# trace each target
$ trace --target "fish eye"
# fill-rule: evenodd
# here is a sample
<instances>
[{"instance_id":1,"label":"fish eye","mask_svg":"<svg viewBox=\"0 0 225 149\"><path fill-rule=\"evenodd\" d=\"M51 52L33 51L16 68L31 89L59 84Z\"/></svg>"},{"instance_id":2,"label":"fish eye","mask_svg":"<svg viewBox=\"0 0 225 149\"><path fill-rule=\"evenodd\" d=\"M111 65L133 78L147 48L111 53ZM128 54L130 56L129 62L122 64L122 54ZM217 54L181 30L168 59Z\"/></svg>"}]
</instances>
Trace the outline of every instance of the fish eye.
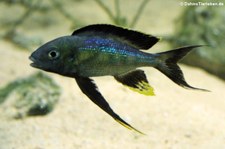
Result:
<instances>
[{"instance_id":1,"label":"fish eye","mask_svg":"<svg viewBox=\"0 0 225 149\"><path fill-rule=\"evenodd\" d=\"M60 54L59 53L59 52L55 50L51 50L48 54L48 56L50 59L54 59L58 58Z\"/></svg>"}]
</instances>

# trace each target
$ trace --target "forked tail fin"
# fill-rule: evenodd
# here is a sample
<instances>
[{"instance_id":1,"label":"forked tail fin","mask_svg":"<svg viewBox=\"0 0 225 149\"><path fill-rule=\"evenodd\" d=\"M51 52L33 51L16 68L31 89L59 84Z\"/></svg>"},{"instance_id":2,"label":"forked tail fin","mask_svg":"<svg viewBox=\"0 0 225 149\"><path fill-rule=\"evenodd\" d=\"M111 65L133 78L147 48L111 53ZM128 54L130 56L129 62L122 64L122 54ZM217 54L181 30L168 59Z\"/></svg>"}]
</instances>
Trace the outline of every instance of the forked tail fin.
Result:
<instances>
[{"instance_id":1,"label":"forked tail fin","mask_svg":"<svg viewBox=\"0 0 225 149\"><path fill-rule=\"evenodd\" d=\"M193 49L199 47L203 46L201 45L195 45L193 46L189 46L183 47L169 51L160 53L157 53L157 58L159 58L159 62L156 68L172 80L172 81L181 86L188 89L193 89L197 90L208 91L208 90L197 88L191 86L186 82L184 77L183 74L182 70L180 68L177 64L177 62L181 59L189 52Z\"/></svg>"}]
</instances>

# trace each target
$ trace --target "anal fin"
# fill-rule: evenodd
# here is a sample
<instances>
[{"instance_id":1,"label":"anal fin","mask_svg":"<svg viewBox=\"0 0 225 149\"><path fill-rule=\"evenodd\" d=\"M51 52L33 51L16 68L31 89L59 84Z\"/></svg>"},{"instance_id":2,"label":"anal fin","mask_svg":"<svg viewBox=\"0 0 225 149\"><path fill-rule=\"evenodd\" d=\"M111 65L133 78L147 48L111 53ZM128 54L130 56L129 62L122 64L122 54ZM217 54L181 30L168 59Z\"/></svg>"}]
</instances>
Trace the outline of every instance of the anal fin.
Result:
<instances>
[{"instance_id":1,"label":"anal fin","mask_svg":"<svg viewBox=\"0 0 225 149\"><path fill-rule=\"evenodd\" d=\"M75 79L82 92L93 102L98 106L112 117L119 123L123 126L131 130L133 130L141 134L145 134L135 128L125 121L117 114L112 110L110 106L98 90L97 86L95 84L92 79L84 77L76 76L75 75Z\"/></svg>"},{"instance_id":2,"label":"anal fin","mask_svg":"<svg viewBox=\"0 0 225 149\"><path fill-rule=\"evenodd\" d=\"M132 90L145 95L149 96L153 96L155 95L153 87L149 86L151 85L149 84L145 74L144 71L140 70L137 70L133 71L123 75L115 76L114 77L116 80L126 86L127 86Z\"/></svg>"}]
</instances>

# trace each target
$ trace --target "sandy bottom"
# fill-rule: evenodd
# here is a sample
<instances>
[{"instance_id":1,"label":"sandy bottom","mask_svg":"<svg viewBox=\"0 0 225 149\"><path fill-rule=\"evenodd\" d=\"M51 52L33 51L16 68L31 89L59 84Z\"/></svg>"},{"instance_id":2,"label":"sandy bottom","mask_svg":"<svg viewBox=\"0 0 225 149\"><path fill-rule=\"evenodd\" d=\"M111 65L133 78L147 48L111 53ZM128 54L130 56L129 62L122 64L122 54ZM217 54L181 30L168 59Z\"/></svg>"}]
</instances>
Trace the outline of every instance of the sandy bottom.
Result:
<instances>
[{"instance_id":1,"label":"sandy bottom","mask_svg":"<svg viewBox=\"0 0 225 149\"><path fill-rule=\"evenodd\" d=\"M200 149L225 149L225 143L225 83L219 79L199 69L181 65L188 82L194 86L208 89L213 92L204 92L188 90L181 88L172 82L159 72L151 68L144 68L150 83L155 88L156 96L152 97L141 95L132 91L116 82L112 77L104 77L94 78L100 90L112 107L118 114L135 127L148 135L141 135L125 128L120 125L95 105L84 95L83 95L73 79L72 79L49 73L63 89L63 93L58 104L53 112L46 116L41 117L32 117L19 120L10 119L4 115L0 114L0 149L72 149L76 148L85 149L89 148L94 149L105 148L116 149L120 148L141 149L157 148L162 149L178 148L187 149L193 148ZM37 70L29 67L28 53L13 50L13 46L5 42L0 42L1 48L7 48L0 56L1 62L0 68L3 73L0 73L0 83L2 87L8 82L13 80L17 77L22 77L30 74Z\"/></svg>"}]
</instances>

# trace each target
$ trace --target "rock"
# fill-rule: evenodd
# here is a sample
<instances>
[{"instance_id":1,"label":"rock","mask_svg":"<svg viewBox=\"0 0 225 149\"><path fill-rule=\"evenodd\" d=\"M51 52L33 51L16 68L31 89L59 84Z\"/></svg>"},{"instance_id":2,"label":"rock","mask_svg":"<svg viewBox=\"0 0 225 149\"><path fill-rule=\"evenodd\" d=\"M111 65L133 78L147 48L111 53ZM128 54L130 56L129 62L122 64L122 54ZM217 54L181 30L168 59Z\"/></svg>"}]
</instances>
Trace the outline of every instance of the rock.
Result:
<instances>
[{"instance_id":1,"label":"rock","mask_svg":"<svg viewBox=\"0 0 225 149\"><path fill-rule=\"evenodd\" d=\"M216 75L223 79L225 79L225 39L225 14L224 7L220 6L207 6L209 7L201 6L198 7L190 6L186 7L183 13L178 20L176 27L175 35L171 41L172 47L177 47L187 45L208 45L191 52L189 56L185 57L182 62L189 65L200 67L211 73Z\"/></svg>"},{"instance_id":2,"label":"rock","mask_svg":"<svg viewBox=\"0 0 225 149\"><path fill-rule=\"evenodd\" d=\"M18 79L8 84L4 87L0 89L0 105L2 112L0 113L5 114L9 117L14 118L22 118L26 116L30 116L43 115L47 114L52 111L57 102L58 102L60 94L60 89L58 85L49 77L46 75L42 73L38 72L28 77L20 79Z\"/></svg>"}]
</instances>

